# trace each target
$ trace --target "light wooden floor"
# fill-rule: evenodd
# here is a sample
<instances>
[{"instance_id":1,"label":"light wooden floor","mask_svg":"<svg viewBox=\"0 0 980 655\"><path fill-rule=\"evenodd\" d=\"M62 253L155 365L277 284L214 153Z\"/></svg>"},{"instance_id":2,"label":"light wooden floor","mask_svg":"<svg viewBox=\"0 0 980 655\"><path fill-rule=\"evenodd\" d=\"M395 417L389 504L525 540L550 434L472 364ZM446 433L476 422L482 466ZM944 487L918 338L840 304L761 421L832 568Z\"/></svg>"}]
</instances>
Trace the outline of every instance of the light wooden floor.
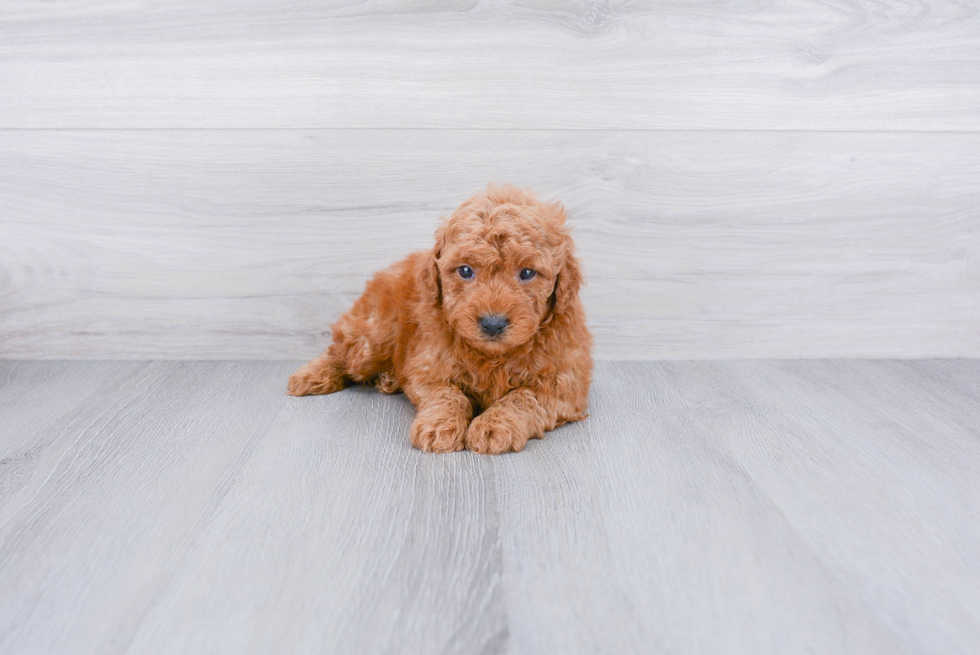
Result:
<instances>
[{"instance_id":1,"label":"light wooden floor","mask_svg":"<svg viewBox=\"0 0 980 655\"><path fill-rule=\"evenodd\" d=\"M425 455L410 448L406 432L414 412L405 398L357 387L329 397L289 398L282 391L295 362L5 362L0 365L0 650L4 653L224 652L423 653L976 653L980 641L980 361L841 361L601 363L596 373L589 421L563 427L515 456Z\"/></svg>"}]
</instances>

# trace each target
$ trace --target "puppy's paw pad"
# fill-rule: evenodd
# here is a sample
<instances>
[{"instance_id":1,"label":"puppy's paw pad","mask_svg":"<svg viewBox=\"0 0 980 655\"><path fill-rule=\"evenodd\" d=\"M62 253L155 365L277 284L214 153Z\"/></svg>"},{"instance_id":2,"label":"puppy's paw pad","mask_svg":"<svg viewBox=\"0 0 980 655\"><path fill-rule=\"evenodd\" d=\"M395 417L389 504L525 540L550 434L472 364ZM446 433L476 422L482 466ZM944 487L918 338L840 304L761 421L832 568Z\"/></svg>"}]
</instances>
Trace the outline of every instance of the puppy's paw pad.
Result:
<instances>
[{"instance_id":1,"label":"puppy's paw pad","mask_svg":"<svg viewBox=\"0 0 980 655\"><path fill-rule=\"evenodd\" d=\"M474 419L470 425L465 437L465 447L473 452L481 454L500 454L511 451L518 452L526 445L527 438L520 435L511 427L499 421L494 420L492 412L487 412Z\"/></svg>"},{"instance_id":2,"label":"puppy's paw pad","mask_svg":"<svg viewBox=\"0 0 980 655\"><path fill-rule=\"evenodd\" d=\"M410 431L411 441L413 446L424 452L439 453L455 452L463 449L463 438L466 428L466 421L461 419L445 418L418 417L413 423Z\"/></svg>"},{"instance_id":3,"label":"puppy's paw pad","mask_svg":"<svg viewBox=\"0 0 980 655\"><path fill-rule=\"evenodd\" d=\"M287 387L287 393L293 396L316 395L333 393L342 389L346 386L346 382L341 374L331 370L312 366L308 364L297 370L289 379Z\"/></svg>"},{"instance_id":4,"label":"puppy's paw pad","mask_svg":"<svg viewBox=\"0 0 980 655\"><path fill-rule=\"evenodd\" d=\"M383 393L392 394L397 392L400 388L397 380L390 371L384 371L378 375L374 382L377 389Z\"/></svg>"}]
</instances>

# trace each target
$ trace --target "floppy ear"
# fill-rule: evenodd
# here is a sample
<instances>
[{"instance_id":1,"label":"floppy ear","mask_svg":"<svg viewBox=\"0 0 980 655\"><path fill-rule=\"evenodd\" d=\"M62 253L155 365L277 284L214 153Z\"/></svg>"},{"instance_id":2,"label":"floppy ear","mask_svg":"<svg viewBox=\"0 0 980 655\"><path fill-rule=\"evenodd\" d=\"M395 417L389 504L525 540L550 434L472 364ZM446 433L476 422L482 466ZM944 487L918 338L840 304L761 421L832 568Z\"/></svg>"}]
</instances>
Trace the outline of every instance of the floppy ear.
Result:
<instances>
[{"instance_id":1,"label":"floppy ear","mask_svg":"<svg viewBox=\"0 0 980 655\"><path fill-rule=\"evenodd\" d=\"M438 308L441 303L441 286L436 259L436 249L423 253L423 255L416 264L414 273L420 296L426 303Z\"/></svg>"},{"instance_id":2,"label":"floppy ear","mask_svg":"<svg viewBox=\"0 0 980 655\"><path fill-rule=\"evenodd\" d=\"M554 294L554 314L563 315L570 311L573 302L578 296L579 290L583 283L580 263L575 255L574 255L570 242L566 245L565 261L557 276Z\"/></svg>"},{"instance_id":3,"label":"floppy ear","mask_svg":"<svg viewBox=\"0 0 980 655\"><path fill-rule=\"evenodd\" d=\"M448 239L449 220L445 218L435 233L435 244L431 251L425 252L416 264L414 272L420 295L424 301L432 306L437 307L441 306L441 282L437 262Z\"/></svg>"}]
</instances>

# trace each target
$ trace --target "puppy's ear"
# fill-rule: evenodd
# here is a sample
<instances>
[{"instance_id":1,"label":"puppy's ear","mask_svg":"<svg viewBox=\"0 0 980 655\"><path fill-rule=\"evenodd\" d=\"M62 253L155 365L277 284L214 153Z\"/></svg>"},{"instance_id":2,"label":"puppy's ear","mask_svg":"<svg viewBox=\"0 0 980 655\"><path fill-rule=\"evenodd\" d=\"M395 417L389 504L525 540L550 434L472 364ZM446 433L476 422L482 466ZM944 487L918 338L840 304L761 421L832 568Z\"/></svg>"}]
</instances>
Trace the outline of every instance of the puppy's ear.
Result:
<instances>
[{"instance_id":1,"label":"puppy's ear","mask_svg":"<svg viewBox=\"0 0 980 655\"><path fill-rule=\"evenodd\" d=\"M423 254L416 264L414 273L420 296L427 303L437 308L441 303L441 285L436 258L437 254L435 249Z\"/></svg>"},{"instance_id":2,"label":"puppy's ear","mask_svg":"<svg viewBox=\"0 0 980 655\"><path fill-rule=\"evenodd\" d=\"M441 303L441 284L437 262L448 239L449 219L445 219L435 233L435 244L431 251L426 252L419 260L414 271L420 295L424 301L435 307L439 307Z\"/></svg>"},{"instance_id":3,"label":"puppy's ear","mask_svg":"<svg viewBox=\"0 0 980 655\"><path fill-rule=\"evenodd\" d=\"M572 250L571 241L566 244L565 262L557 276L554 293L554 313L559 316L563 315L570 311L583 283L580 263Z\"/></svg>"},{"instance_id":4,"label":"puppy's ear","mask_svg":"<svg viewBox=\"0 0 980 655\"><path fill-rule=\"evenodd\" d=\"M565 226L567 216L563 205L559 202L554 202L554 203L547 205L548 213L557 226Z\"/></svg>"}]
</instances>

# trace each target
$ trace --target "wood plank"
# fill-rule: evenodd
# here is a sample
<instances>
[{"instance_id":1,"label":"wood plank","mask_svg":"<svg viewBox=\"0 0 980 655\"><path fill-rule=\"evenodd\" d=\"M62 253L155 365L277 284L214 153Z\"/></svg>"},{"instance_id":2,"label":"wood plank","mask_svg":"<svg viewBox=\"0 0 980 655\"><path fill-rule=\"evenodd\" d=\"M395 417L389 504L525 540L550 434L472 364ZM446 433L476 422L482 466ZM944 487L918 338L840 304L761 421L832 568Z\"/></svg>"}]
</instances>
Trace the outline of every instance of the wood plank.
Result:
<instances>
[{"instance_id":1,"label":"wood plank","mask_svg":"<svg viewBox=\"0 0 980 655\"><path fill-rule=\"evenodd\" d=\"M683 385L676 390L705 409L697 418L723 441L759 488L763 490L815 552L915 652L974 653L980 645L980 574L974 554L980 551L980 535L972 526L980 525L980 443L980 415L975 398L965 398L947 385L916 371L926 369L942 375L957 368L955 363L929 361L913 368L902 362L830 361L822 362L747 362L738 366L709 363L689 365L713 372L714 386L702 395ZM691 375L689 366L672 365L680 378ZM973 362L974 381L980 369Z\"/></svg>"},{"instance_id":2,"label":"wood plank","mask_svg":"<svg viewBox=\"0 0 980 655\"><path fill-rule=\"evenodd\" d=\"M194 652L219 650L354 653L393 652L496 653L507 632L501 589L495 498L488 483L490 461L470 453L448 459L426 455L411 448L407 432L413 413L405 396L383 396L372 389L354 388L337 395L289 401L271 429L182 564L182 571L159 597L130 644L132 652L151 650Z\"/></svg>"},{"instance_id":3,"label":"wood plank","mask_svg":"<svg viewBox=\"0 0 980 655\"><path fill-rule=\"evenodd\" d=\"M922 5L871 4L854 0L826 3L798 0L777 4L695 6L688 3L555 3L537 0L516 6L452 1L373 3L303 3L272 7L261 3L168 1L149 6L122 1L86 0L68 3L5 2L0 10L0 128L300 128L327 127L723 129L978 130L980 120L980 15L975 4L934 0Z\"/></svg>"},{"instance_id":4,"label":"wood plank","mask_svg":"<svg viewBox=\"0 0 980 655\"><path fill-rule=\"evenodd\" d=\"M128 643L161 586L165 587L215 510L274 416L276 405L281 402L281 378L287 367L273 364L201 364L193 366L162 362L135 368L132 364L114 363L81 384L98 391L79 404L65 423L54 423L30 435L32 443L19 439L21 458L33 464L19 476L26 479L0 517L0 652L118 652ZM40 393L31 404L45 406L49 398Z\"/></svg>"},{"instance_id":5,"label":"wood plank","mask_svg":"<svg viewBox=\"0 0 980 655\"><path fill-rule=\"evenodd\" d=\"M129 387L137 376L145 375L147 363L80 362L68 366L63 362L4 362L0 369L0 491L0 524L19 511L29 499L35 496L63 459L78 433L99 419L99 415L78 410L103 397L116 396Z\"/></svg>"},{"instance_id":6,"label":"wood plank","mask_svg":"<svg viewBox=\"0 0 980 655\"><path fill-rule=\"evenodd\" d=\"M980 356L980 134L845 134L764 132L306 131L205 131L0 131L0 293L0 358L309 358L327 344L329 324L352 302L371 273L416 248L428 247L438 218L490 180L515 182L567 203L589 282L583 294L601 359Z\"/></svg>"},{"instance_id":7,"label":"wood plank","mask_svg":"<svg viewBox=\"0 0 980 655\"><path fill-rule=\"evenodd\" d=\"M601 362L596 371L588 421L562 427L518 454L496 457L427 455L411 449L406 434L413 413L406 399L356 387L328 397L288 398L281 387L296 362L0 363L0 401L13 391L25 418L53 402L56 391L74 399L76 410L42 425L19 419L0 424L0 444L19 444L4 453L0 472L18 452L38 461L0 517L0 653L31 652L257 651L320 652L644 652L971 653L980 648L980 574L972 556L980 546L979 409L964 390L980 383L980 362Z\"/></svg>"},{"instance_id":8,"label":"wood plank","mask_svg":"<svg viewBox=\"0 0 980 655\"><path fill-rule=\"evenodd\" d=\"M708 364L604 362L597 369L590 399L589 422L566 426L533 447L532 456L494 459L502 534L508 535L504 550L504 575L511 627L518 643L529 645L528 652L814 653L893 653L912 652L857 591L804 540L773 501L725 446L725 436L698 421L706 405L719 400ZM770 424L779 417L763 415L759 440L780 440Z\"/></svg>"},{"instance_id":9,"label":"wood plank","mask_svg":"<svg viewBox=\"0 0 980 655\"><path fill-rule=\"evenodd\" d=\"M112 380L109 371L119 371L123 378L133 374L141 365L136 363L121 367L118 363L88 362L68 366L56 361L42 363L8 361L0 369L0 425L7 427L3 437L12 439L35 433L48 422L56 422L64 414L76 414L77 406L87 401L88 396L99 393L98 381L108 376ZM0 441L0 459L9 465L13 463L8 457L9 450L16 447L16 441Z\"/></svg>"},{"instance_id":10,"label":"wood plank","mask_svg":"<svg viewBox=\"0 0 980 655\"><path fill-rule=\"evenodd\" d=\"M418 652L479 652L499 641L503 628L499 602L499 557L492 525L493 499L484 492L489 461L480 457L437 458L412 450L406 434L412 411L406 399L359 389L327 398L297 400L284 395L285 380L297 363L154 363L122 389L104 389L80 405L71 429L63 430L58 461L17 508L0 519L0 652L111 652L249 650L376 652L377 643ZM102 373L106 379L134 366L117 363ZM5 364L21 370L46 364ZM33 437L45 442L44 429Z\"/></svg>"}]
</instances>

